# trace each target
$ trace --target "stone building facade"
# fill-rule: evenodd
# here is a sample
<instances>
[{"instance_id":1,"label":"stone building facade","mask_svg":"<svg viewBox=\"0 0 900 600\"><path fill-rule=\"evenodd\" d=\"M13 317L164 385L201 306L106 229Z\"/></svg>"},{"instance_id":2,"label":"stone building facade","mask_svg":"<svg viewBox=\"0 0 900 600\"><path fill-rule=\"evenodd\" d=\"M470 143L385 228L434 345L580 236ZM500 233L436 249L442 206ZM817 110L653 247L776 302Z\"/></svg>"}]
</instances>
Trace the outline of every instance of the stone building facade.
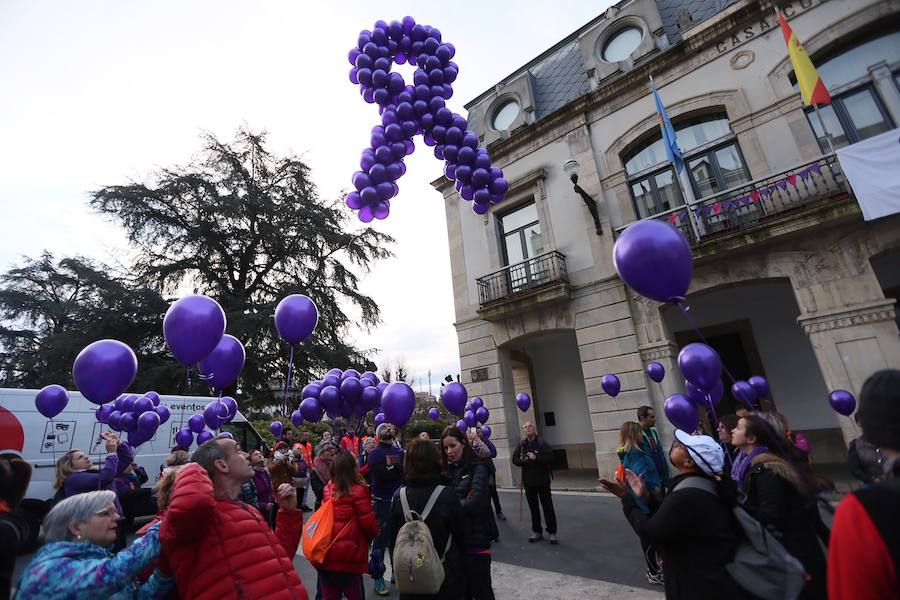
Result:
<instances>
[{"instance_id":1,"label":"stone building facade","mask_svg":"<svg viewBox=\"0 0 900 600\"><path fill-rule=\"evenodd\" d=\"M880 368L900 365L900 348L895 303L900 287L900 216L865 222L814 115L803 108L771 1L624 0L469 102L469 123L512 184L508 198L482 217L474 213L447 178L432 183L445 199L463 383L491 409L499 482L513 484L519 475L509 459L525 419L535 419L541 435L558 450L558 467L613 472L618 429L643 404L657 408L662 436L671 441L671 428L661 415L665 397L684 390L676 366L678 348L696 339L692 318L737 378L765 374L772 388L770 402L812 441L814 463L842 463L848 441L859 434L852 420L835 414L827 405L828 390L843 388L857 394L867 375ZM822 114L836 147L900 126L900 3L896 0L791 0L777 3L806 47L835 100ZM616 275L611 256L617 233L642 217L664 219L679 228L691 242L695 261L687 313L636 296ZM685 170L677 175L665 158L649 81L651 75L674 124L685 159ZM600 378L607 373L618 374L623 389L615 399L601 391ZM661 361L668 373L661 384L652 383L643 370L650 360ZM530 392L535 402L528 415L518 412L513 399L518 391ZM734 402L727 391L721 411L733 411ZM586 202L595 202L600 234Z\"/></svg>"}]
</instances>

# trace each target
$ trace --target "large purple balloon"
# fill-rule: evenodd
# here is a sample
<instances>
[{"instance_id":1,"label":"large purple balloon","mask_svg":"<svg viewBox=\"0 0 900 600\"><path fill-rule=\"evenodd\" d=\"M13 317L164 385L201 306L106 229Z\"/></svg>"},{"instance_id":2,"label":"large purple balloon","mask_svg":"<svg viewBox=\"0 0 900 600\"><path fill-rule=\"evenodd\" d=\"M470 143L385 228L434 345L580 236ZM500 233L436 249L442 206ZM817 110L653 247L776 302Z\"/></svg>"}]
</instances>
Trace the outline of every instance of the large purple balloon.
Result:
<instances>
[{"instance_id":1,"label":"large purple balloon","mask_svg":"<svg viewBox=\"0 0 900 600\"><path fill-rule=\"evenodd\" d=\"M770 388L766 378L757 375L749 377L748 382L753 388L756 393L758 398L763 398L769 395Z\"/></svg>"},{"instance_id":2,"label":"large purple balloon","mask_svg":"<svg viewBox=\"0 0 900 600\"><path fill-rule=\"evenodd\" d=\"M203 412L204 422L209 429L215 430L220 428L224 419L227 415L227 408L223 403L218 400L213 401L208 403Z\"/></svg>"},{"instance_id":3,"label":"large purple balloon","mask_svg":"<svg viewBox=\"0 0 900 600\"><path fill-rule=\"evenodd\" d=\"M295 426L301 425L303 421L303 416L299 409L297 409L291 414L290 419L291 423Z\"/></svg>"},{"instance_id":4,"label":"large purple balloon","mask_svg":"<svg viewBox=\"0 0 900 600\"><path fill-rule=\"evenodd\" d=\"M757 397L756 391L754 389L747 381L737 381L731 386L732 396L740 402L750 410L755 410L755 404Z\"/></svg>"},{"instance_id":5,"label":"large purple balloon","mask_svg":"<svg viewBox=\"0 0 900 600\"><path fill-rule=\"evenodd\" d=\"M314 302L307 296L300 294L292 294L282 299L278 304L275 311L275 326L280 337L290 344L294 344L304 341L309 338L316 327L318 319L318 311Z\"/></svg>"},{"instance_id":6,"label":"large purple balloon","mask_svg":"<svg viewBox=\"0 0 900 600\"><path fill-rule=\"evenodd\" d=\"M108 423L110 414L115 411L114 404L104 404L96 409L95 414L97 421L104 424Z\"/></svg>"},{"instance_id":7,"label":"large purple balloon","mask_svg":"<svg viewBox=\"0 0 900 600\"><path fill-rule=\"evenodd\" d=\"M409 385L404 382L393 382L388 385L382 395L381 402L385 417L388 422L400 427L406 424L415 409L415 393Z\"/></svg>"},{"instance_id":8,"label":"large purple balloon","mask_svg":"<svg viewBox=\"0 0 900 600\"><path fill-rule=\"evenodd\" d=\"M613 256L614 265L621 279L640 295L659 302L676 302L684 299L692 277L692 258L690 246L681 233L669 224L651 219L638 221L627 227L615 242Z\"/></svg>"},{"instance_id":9,"label":"large purple balloon","mask_svg":"<svg viewBox=\"0 0 900 600\"><path fill-rule=\"evenodd\" d=\"M310 397L303 400L299 406L299 410L306 421L311 422L316 422L320 420L322 415L322 408L319 401L316 398Z\"/></svg>"},{"instance_id":10,"label":"large purple balloon","mask_svg":"<svg viewBox=\"0 0 900 600\"><path fill-rule=\"evenodd\" d=\"M440 418L440 412L438 408L432 407L428 412L428 416L434 421L438 421Z\"/></svg>"},{"instance_id":11,"label":"large purple balloon","mask_svg":"<svg viewBox=\"0 0 900 600\"><path fill-rule=\"evenodd\" d=\"M448 411L452 414L461 415L464 411L465 406L467 399L467 390L461 383L455 382L451 382L442 388L441 393L441 400Z\"/></svg>"},{"instance_id":12,"label":"large purple balloon","mask_svg":"<svg viewBox=\"0 0 900 600\"><path fill-rule=\"evenodd\" d=\"M646 372L649 377L655 382L660 383L664 378L665 374L665 370L664 366L660 363L656 361L651 361L646 367Z\"/></svg>"},{"instance_id":13,"label":"large purple balloon","mask_svg":"<svg viewBox=\"0 0 900 600\"><path fill-rule=\"evenodd\" d=\"M516 404L519 409L523 412L527 412L531 405L531 398L527 393L521 392L516 395Z\"/></svg>"},{"instance_id":14,"label":"large purple balloon","mask_svg":"<svg viewBox=\"0 0 900 600\"><path fill-rule=\"evenodd\" d=\"M850 416L856 408L856 401L854 396L849 391L839 389L831 392L828 397L828 400L833 409L837 412L845 416Z\"/></svg>"},{"instance_id":15,"label":"large purple balloon","mask_svg":"<svg viewBox=\"0 0 900 600\"><path fill-rule=\"evenodd\" d=\"M475 410L475 416L478 422L478 423L482 424L486 423L489 417L489 413L488 409L482 406Z\"/></svg>"},{"instance_id":16,"label":"large purple balloon","mask_svg":"<svg viewBox=\"0 0 900 600\"><path fill-rule=\"evenodd\" d=\"M169 349L179 362L188 365L196 363L214 350L224 334L226 325L225 315L220 305L213 299L205 295L193 294L180 299L170 306L164 318L163 327L164 336Z\"/></svg>"},{"instance_id":17,"label":"large purple balloon","mask_svg":"<svg viewBox=\"0 0 900 600\"><path fill-rule=\"evenodd\" d=\"M689 381L702 390L707 391L713 390L717 384L721 383L722 364L718 353L711 347L703 343L696 342L687 345L679 352L678 365L685 379Z\"/></svg>"},{"instance_id":18,"label":"large purple balloon","mask_svg":"<svg viewBox=\"0 0 900 600\"><path fill-rule=\"evenodd\" d=\"M699 416L695 406L687 397L681 394L673 394L666 399L664 409L666 416L675 427L691 434L696 428L699 420Z\"/></svg>"},{"instance_id":19,"label":"large purple balloon","mask_svg":"<svg viewBox=\"0 0 900 600\"><path fill-rule=\"evenodd\" d=\"M276 438L280 438L283 432L283 424L279 421L273 421L270 425L270 431Z\"/></svg>"},{"instance_id":20,"label":"large purple balloon","mask_svg":"<svg viewBox=\"0 0 900 600\"><path fill-rule=\"evenodd\" d=\"M708 392L700 389L688 381L684 382L688 397L697 404L707 409L718 406L722 398L724 391L724 387L721 379L716 386ZM709 399L706 398L708 394ZM711 400L712 405L709 404Z\"/></svg>"},{"instance_id":21,"label":"large purple balloon","mask_svg":"<svg viewBox=\"0 0 900 600\"><path fill-rule=\"evenodd\" d=\"M138 418L138 430L145 435L148 439L153 436L160 424L160 417L152 410L142 413Z\"/></svg>"},{"instance_id":22,"label":"large purple balloon","mask_svg":"<svg viewBox=\"0 0 900 600\"><path fill-rule=\"evenodd\" d=\"M166 423L169 419L171 415L170 410L167 406L163 405L159 405L161 406L154 407L153 411L158 415L161 423Z\"/></svg>"},{"instance_id":23,"label":"large purple balloon","mask_svg":"<svg viewBox=\"0 0 900 600\"><path fill-rule=\"evenodd\" d=\"M190 429L186 428L182 428L175 434L175 441L178 446L182 448L187 449L192 445L193 441L193 433Z\"/></svg>"},{"instance_id":24,"label":"large purple balloon","mask_svg":"<svg viewBox=\"0 0 900 600\"><path fill-rule=\"evenodd\" d=\"M613 374L605 374L601 379L601 387L606 393L613 397L617 396L621 388L621 384L619 378Z\"/></svg>"},{"instance_id":25,"label":"large purple balloon","mask_svg":"<svg viewBox=\"0 0 900 600\"><path fill-rule=\"evenodd\" d=\"M105 339L90 344L79 353L74 362L72 372L76 387L88 400L95 404L102 404L115 400L134 380L138 369L137 358L129 346L117 340Z\"/></svg>"},{"instance_id":26,"label":"large purple balloon","mask_svg":"<svg viewBox=\"0 0 900 600\"><path fill-rule=\"evenodd\" d=\"M35 405L38 411L44 416L51 419L64 410L69 400L69 395L67 390L61 386L56 384L52 384L44 387L38 392L35 398Z\"/></svg>"},{"instance_id":27,"label":"large purple balloon","mask_svg":"<svg viewBox=\"0 0 900 600\"><path fill-rule=\"evenodd\" d=\"M215 435L211 431L207 430L202 430L197 436L197 445L201 446L207 442L214 439Z\"/></svg>"},{"instance_id":28,"label":"large purple balloon","mask_svg":"<svg viewBox=\"0 0 900 600\"><path fill-rule=\"evenodd\" d=\"M222 390L233 384L242 370L246 359L245 349L239 340L233 336L225 333L213 350L199 361L198 365L201 376L211 387Z\"/></svg>"},{"instance_id":29,"label":"large purple balloon","mask_svg":"<svg viewBox=\"0 0 900 600\"><path fill-rule=\"evenodd\" d=\"M188 426L193 433L198 434L203 431L205 425L205 421L203 416L199 414L193 414L188 420Z\"/></svg>"}]
</instances>

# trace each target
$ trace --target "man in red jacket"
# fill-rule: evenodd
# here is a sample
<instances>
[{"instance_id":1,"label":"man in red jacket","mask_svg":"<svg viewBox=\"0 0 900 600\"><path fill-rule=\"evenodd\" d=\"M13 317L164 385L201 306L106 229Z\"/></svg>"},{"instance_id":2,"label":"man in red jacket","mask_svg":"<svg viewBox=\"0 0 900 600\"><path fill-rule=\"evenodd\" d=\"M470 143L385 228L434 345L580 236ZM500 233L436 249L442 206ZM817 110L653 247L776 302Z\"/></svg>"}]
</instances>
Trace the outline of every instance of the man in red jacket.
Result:
<instances>
[{"instance_id":1,"label":"man in red jacket","mask_svg":"<svg viewBox=\"0 0 900 600\"><path fill-rule=\"evenodd\" d=\"M253 477L253 471L237 443L233 439L219 438L202 445L192 456L192 461L178 473L169 505L160 527L160 539L175 576L179 596L185 600L232 598L276 600L308 600L308 595L295 570L292 562L300 540L303 513L297 508L296 491L288 484L282 484L277 491L279 505L276 533L272 532L257 509L238 500L241 485Z\"/></svg>"}]
</instances>

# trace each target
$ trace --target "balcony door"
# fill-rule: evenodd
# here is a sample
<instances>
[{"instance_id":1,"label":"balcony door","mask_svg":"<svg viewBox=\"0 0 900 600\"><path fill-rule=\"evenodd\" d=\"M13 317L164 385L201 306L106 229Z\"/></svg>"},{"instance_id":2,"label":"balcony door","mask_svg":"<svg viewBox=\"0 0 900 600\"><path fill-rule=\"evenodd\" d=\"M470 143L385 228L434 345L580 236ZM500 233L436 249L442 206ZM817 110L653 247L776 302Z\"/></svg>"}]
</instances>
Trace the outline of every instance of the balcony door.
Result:
<instances>
[{"instance_id":1,"label":"balcony door","mask_svg":"<svg viewBox=\"0 0 900 600\"><path fill-rule=\"evenodd\" d=\"M509 288L512 293L538 285L549 280L549 269L540 267L539 261L532 260L546 252L535 201L532 201L500 216L499 222L504 264L507 268Z\"/></svg>"}]
</instances>

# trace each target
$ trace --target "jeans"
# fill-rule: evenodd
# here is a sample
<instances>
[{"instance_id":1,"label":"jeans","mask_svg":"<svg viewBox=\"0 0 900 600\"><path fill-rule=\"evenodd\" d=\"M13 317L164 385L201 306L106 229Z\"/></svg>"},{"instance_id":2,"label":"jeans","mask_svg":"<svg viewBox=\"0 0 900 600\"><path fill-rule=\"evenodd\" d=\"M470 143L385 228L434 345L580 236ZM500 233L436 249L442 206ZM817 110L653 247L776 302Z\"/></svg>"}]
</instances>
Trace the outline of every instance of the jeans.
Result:
<instances>
[{"instance_id":1,"label":"jeans","mask_svg":"<svg viewBox=\"0 0 900 600\"><path fill-rule=\"evenodd\" d=\"M532 521L532 531L539 534L542 533L541 516L539 506L543 509L547 532L554 535L557 531L557 526L556 517L552 500L550 484L540 486L525 486L525 493L529 507Z\"/></svg>"},{"instance_id":2,"label":"jeans","mask_svg":"<svg viewBox=\"0 0 900 600\"><path fill-rule=\"evenodd\" d=\"M383 499L373 498L373 510L381 531L372 542L372 550L378 549L387 550L391 538L390 523L391 508L392 504L390 499Z\"/></svg>"}]
</instances>

